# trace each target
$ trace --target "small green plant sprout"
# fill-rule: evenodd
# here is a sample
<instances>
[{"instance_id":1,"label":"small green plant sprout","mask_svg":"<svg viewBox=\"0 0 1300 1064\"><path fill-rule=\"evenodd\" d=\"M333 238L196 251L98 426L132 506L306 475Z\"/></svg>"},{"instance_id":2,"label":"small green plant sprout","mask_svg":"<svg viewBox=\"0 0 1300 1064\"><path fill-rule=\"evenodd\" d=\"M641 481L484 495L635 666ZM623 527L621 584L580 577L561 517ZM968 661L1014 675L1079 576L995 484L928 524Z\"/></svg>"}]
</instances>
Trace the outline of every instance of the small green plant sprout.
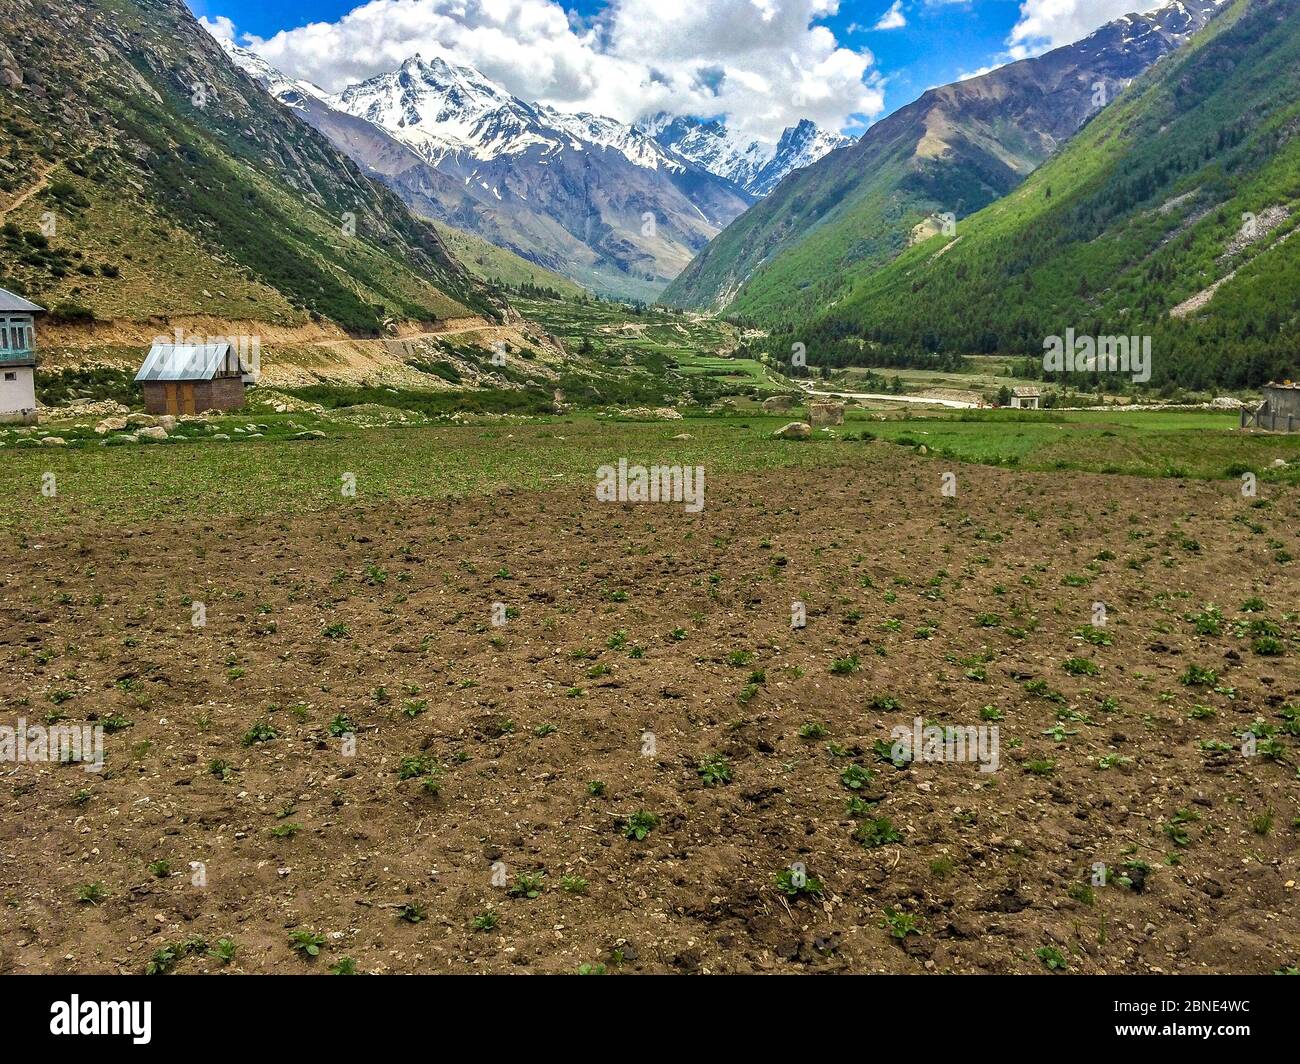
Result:
<instances>
[{"instance_id":1,"label":"small green plant sprout","mask_svg":"<svg viewBox=\"0 0 1300 1064\"><path fill-rule=\"evenodd\" d=\"M607 974L607 968L605 964L598 962L594 963L586 963L580 964L576 970L576 974L582 976L603 975Z\"/></svg>"},{"instance_id":2,"label":"small green plant sprout","mask_svg":"<svg viewBox=\"0 0 1300 1064\"><path fill-rule=\"evenodd\" d=\"M328 732L331 737L340 738L346 735L356 733L357 727L346 714L340 712L328 723Z\"/></svg>"},{"instance_id":3,"label":"small green plant sprout","mask_svg":"<svg viewBox=\"0 0 1300 1064\"><path fill-rule=\"evenodd\" d=\"M102 882L97 881L83 884L77 889L77 898L80 903L95 905L107 898L107 891Z\"/></svg>"},{"instance_id":4,"label":"small green plant sprout","mask_svg":"<svg viewBox=\"0 0 1300 1064\"><path fill-rule=\"evenodd\" d=\"M179 947L172 945L164 945L154 952L145 966L145 975L164 975L170 973L179 958Z\"/></svg>"},{"instance_id":5,"label":"small green plant sprout","mask_svg":"<svg viewBox=\"0 0 1300 1064\"><path fill-rule=\"evenodd\" d=\"M487 910L473 917L472 924L473 930L486 932L495 929L499 922L499 916L494 910Z\"/></svg>"},{"instance_id":6,"label":"small green plant sprout","mask_svg":"<svg viewBox=\"0 0 1300 1064\"><path fill-rule=\"evenodd\" d=\"M101 718L100 722L106 734L112 734L124 730L133 726L133 722L121 714L115 712Z\"/></svg>"},{"instance_id":7,"label":"small green plant sprout","mask_svg":"<svg viewBox=\"0 0 1300 1064\"><path fill-rule=\"evenodd\" d=\"M258 743L266 742L276 739L280 733L267 721L263 720L255 723L244 735L241 741L246 748Z\"/></svg>"},{"instance_id":8,"label":"small green plant sprout","mask_svg":"<svg viewBox=\"0 0 1300 1064\"><path fill-rule=\"evenodd\" d=\"M318 932L301 929L290 933L289 940L292 949L306 957L311 958L317 957L326 942L325 936Z\"/></svg>"},{"instance_id":9,"label":"small green plant sprout","mask_svg":"<svg viewBox=\"0 0 1300 1064\"><path fill-rule=\"evenodd\" d=\"M1191 839L1184 825L1200 820L1200 816L1190 809L1180 809L1175 812L1164 826L1164 832L1177 847L1185 847L1190 844Z\"/></svg>"},{"instance_id":10,"label":"small green plant sprout","mask_svg":"<svg viewBox=\"0 0 1300 1064\"><path fill-rule=\"evenodd\" d=\"M993 705L986 705L980 709L980 715L982 720L992 722L997 722L1004 719L1004 715L1000 709Z\"/></svg>"},{"instance_id":11,"label":"small green plant sprout","mask_svg":"<svg viewBox=\"0 0 1300 1064\"><path fill-rule=\"evenodd\" d=\"M1026 762L1025 767L1027 771L1033 774L1046 777L1054 773L1056 765L1055 761L1047 759L1035 759Z\"/></svg>"},{"instance_id":12,"label":"small green plant sprout","mask_svg":"<svg viewBox=\"0 0 1300 1064\"><path fill-rule=\"evenodd\" d=\"M1274 822L1274 814L1271 810L1267 810L1261 813L1253 815L1251 819L1251 828L1254 833L1262 837L1268 835L1272 829Z\"/></svg>"},{"instance_id":13,"label":"small green plant sprout","mask_svg":"<svg viewBox=\"0 0 1300 1064\"><path fill-rule=\"evenodd\" d=\"M889 932L890 936L898 941L902 941L910 934L920 935L921 931L918 925L918 918L911 914L900 912L892 908L886 908L883 913L883 918L880 926Z\"/></svg>"},{"instance_id":14,"label":"small green plant sprout","mask_svg":"<svg viewBox=\"0 0 1300 1064\"><path fill-rule=\"evenodd\" d=\"M1051 971L1065 971L1068 967L1065 957L1056 947L1044 946L1036 950L1035 954L1044 965Z\"/></svg>"},{"instance_id":15,"label":"small green plant sprout","mask_svg":"<svg viewBox=\"0 0 1300 1064\"><path fill-rule=\"evenodd\" d=\"M428 756L417 755L404 758L399 762L398 771L399 780L404 781L424 776L433 770L436 766L432 758Z\"/></svg>"},{"instance_id":16,"label":"small green plant sprout","mask_svg":"<svg viewBox=\"0 0 1300 1064\"><path fill-rule=\"evenodd\" d=\"M292 839L296 834L302 830L302 825L295 822L290 822L275 826L270 829L270 833L273 837L278 838Z\"/></svg>"},{"instance_id":17,"label":"small green plant sprout","mask_svg":"<svg viewBox=\"0 0 1300 1064\"><path fill-rule=\"evenodd\" d=\"M659 823L659 818L653 813L643 810L638 810L627 817L624 826L625 837L639 841L643 841L648 835Z\"/></svg>"},{"instance_id":18,"label":"small green plant sprout","mask_svg":"<svg viewBox=\"0 0 1300 1064\"><path fill-rule=\"evenodd\" d=\"M1180 677L1180 682L1186 686L1203 686L1214 687L1218 682L1218 673L1214 670L1190 663Z\"/></svg>"},{"instance_id":19,"label":"small green plant sprout","mask_svg":"<svg viewBox=\"0 0 1300 1064\"><path fill-rule=\"evenodd\" d=\"M604 795L606 791L606 785L603 781L597 780L588 781L586 788L587 795L594 797L600 797Z\"/></svg>"},{"instance_id":20,"label":"small green plant sprout","mask_svg":"<svg viewBox=\"0 0 1300 1064\"><path fill-rule=\"evenodd\" d=\"M831 673L837 675L844 675L851 674L858 671L860 667L860 662L857 655L851 655L844 658L834 660L830 668Z\"/></svg>"},{"instance_id":21,"label":"small green plant sprout","mask_svg":"<svg viewBox=\"0 0 1300 1064\"><path fill-rule=\"evenodd\" d=\"M851 763L842 770L840 777L843 785L846 789L856 791L863 789L873 779L873 773L864 767L855 763Z\"/></svg>"},{"instance_id":22,"label":"small green plant sprout","mask_svg":"<svg viewBox=\"0 0 1300 1064\"><path fill-rule=\"evenodd\" d=\"M1222 612L1216 605L1208 604L1199 613L1190 615L1186 618L1192 622L1195 630L1199 634L1209 636L1217 636L1223 633L1224 621Z\"/></svg>"},{"instance_id":23,"label":"small green plant sprout","mask_svg":"<svg viewBox=\"0 0 1300 1064\"><path fill-rule=\"evenodd\" d=\"M870 849L901 841L902 837L887 816L863 820L857 827L854 833L855 839L865 848Z\"/></svg>"},{"instance_id":24,"label":"small green plant sprout","mask_svg":"<svg viewBox=\"0 0 1300 1064\"><path fill-rule=\"evenodd\" d=\"M558 727L555 724L547 722L539 725L534 728L534 734L538 737L545 737L558 731Z\"/></svg>"},{"instance_id":25,"label":"small green plant sprout","mask_svg":"<svg viewBox=\"0 0 1300 1064\"><path fill-rule=\"evenodd\" d=\"M208 951L208 955L224 964L229 964L234 960L238 947L233 939L224 937L217 940Z\"/></svg>"},{"instance_id":26,"label":"small green plant sprout","mask_svg":"<svg viewBox=\"0 0 1300 1064\"><path fill-rule=\"evenodd\" d=\"M427 915L426 911L422 906L412 903L401 904L397 911L398 918L402 921L413 924L417 924L422 922L427 919Z\"/></svg>"},{"instance_id":27,"label":"small green plant sprout","mask_svg":"<svg viewBox=\"0 0 1300 1064\"><path fill-rule=\"evenodd\" d=\"M1103 756L1097 760L1097 767L1102 770L1108 770L1114 767L1122 767L1132 763L1133 759L1129 757L1116 753L1112 753Z\"/></svg>"},{"instance_id":28,"label":"small green plant sprout","mask_svg":"<svg viewBox=\"0 0 1300 1064\"><path fill-rule=\"evenodd\" d=\"M829 732L823 724L816 722L807 722L800 727L798 734L801 738L811 740L818 740L825 737Z\"/></svg>"},{"instance_id":29,"label":"small green plant sprout","mask_svg":"<svg viewBox=\"0 0 1300 1064\"><path fill-rule=\"evenodd\" d=\"M856 794L851 794L846 803L846 811L849 816L856 819L860 819L871 814L878 802L872 800L864 799Z\"/></svg>"},{"instance_id":30,"label":"small green plant sprout","mask_svg":"<svg viewBox=\"0 0 1300 1064\"><path fill-rule=\"evenodd\" d=\"M802 862L796 862L789 867L782 869L774 875L774 879L777 889L788 897L795 898L801 895L820 896L823 892L823 885L817 878L810 876Z\"/></svg>"},{"instance_id":31,"label":"small green plant sprout","mask_svg":"<svg viewBox=\"0 0 1300 1064\"><path fill-rule=\"evenodd\" d=\"M544 891L544 877L542 873L519 873L507 892L509 896L529 900L538 898Z\"/></svg>"},{"instance_id":32,"label":"small green plant sprout","mask_svg":"<svg viewBox=\"0 0 1300 1064\"><path fill-rule=\"evenodd\" d=\"M358 969L357 962L351 957L343 956L333 965L329 969L330 974L340 976L352 976L358 974Z\"/></svg>"},{"instance_id":33,"label":"small green plant sprout","mask_svg":"<svg viewBox=\"0 0 1300 1064\"><path fill-rule=\"evenodd\" d=\"M560 886L563 891L570 894L583 895L587 893L589 884L585 878L577 875L565 875L561 877Z\"/></svg>"},{"instance_id":34,"label":"small green plant sprout","mask_svg":"<svg viewBox=\"0 0 1300 1064\"><path fill-rule=\"evenodd\" d=\"M726 758L721 754L712 754L701 759L697 764L697 770L705 786L712 787L729 783L733 777L730 765Z\"/></svg>"},{"instance_id":35,"label":"small green plant sprout","mask_svg":"<svg viewBox=\"0 0 1300 1064\"><path fill-rule=\"evenodd\" d=\"M1095 646L1112 646L1112 639L1106 628L1088 624L1076 630L1076 635L1084 641Z\"/></svg>"},{"instance_id":36,"label":"small green plant sprout","mask_svg":"<svg viewBox=\"0 0 1300 1064\"><path fill-rule=\"evenodd\" d=\"M168 861L160 859L150 863L148 867L149 872L155 877L160 879L167 878L171 872L171 866Z\"/></svg>"},{"instance_id":37,"label":"small green plant sprout","mask_svg":"<svg viewBox=\"0 0 1300 1064\"><path fill-rule=\"evenodd\" d=\"M883 739L878 739L873 743L872 750L878 760L892 765L898 769L908 768L913 759L912 751L907 744L900 742L891 743Z\"/></svg>"},{"instance_id":38,"label":"small green plant sprout","mask_svg":"<svg viewBox=\"0 0 1300 1064\"><path fill-rule=\"evenodd\" d=\"M1094 676L1099 675L1100 669L1094 662L1087 658L1068 658L1062 665L1067 673L1077 676Z\"/></svg>"}]
</instances>

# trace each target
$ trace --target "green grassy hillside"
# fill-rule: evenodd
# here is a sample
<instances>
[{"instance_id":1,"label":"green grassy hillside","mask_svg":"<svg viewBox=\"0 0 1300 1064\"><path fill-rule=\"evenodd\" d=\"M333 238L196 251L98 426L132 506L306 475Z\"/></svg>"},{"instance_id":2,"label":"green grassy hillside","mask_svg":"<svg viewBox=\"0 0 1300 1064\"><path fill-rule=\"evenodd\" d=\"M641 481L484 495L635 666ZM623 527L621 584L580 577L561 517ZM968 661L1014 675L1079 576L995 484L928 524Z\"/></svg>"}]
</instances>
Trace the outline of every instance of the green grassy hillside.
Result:
<instances>
[{"instance_id":1,"label":"green grassy hillside","mask_svg":"<svg viewBox=\"0 0 1300 1064\"><path fill-rule=\"evenodd\" d=\"M1188 0L1145 15L1130 15L1106 24L1083 41L927 92L872 127L856 142L787 177L772 193L717 236L663 294L661 303L689 308L723 310L769 328L804 320L836 304L859 282L916 242L999 199L1018 185L1134 79L1171 52L1221 10L1215 0Z\"/></svg>"},{"instance_id":2,"label":"green grassy hillside","mask_svg":"<svg viewBox=\"0 0 1300 1064\"><path fill-rule=\"evenodd\" d=\"M396 196L366 178L319 134L297 121L240 74L180 0L11 0L0 12L7 63L21 82L0 94L0 285L21 290L47 306L83 307L99 317L131 320L198 313L283 323L324 318L359 334L377 334L386 318L428 320L491 311L489 292L458 263L429 224L413 217Z\"/></svg>"},{"instance_id":3,"label":"green grassy hillside","mask_svg":"<svg viewBox=\"0 0 1300 1064\"><path fill-rule=\"evenodd\" d=\"M1295 375L1300 344L1300 240L1292 240L1300 209L1300 4L1295 0L1241 0L1185 51L1155 69L1010 196L959 224L955 238L936 236L857 284L850 297L800 330L813 361L842 362L858 359L864 346L903 355L982 353L1022 355L1041 364L1044 339L1073 327L1079 335L1151 335L1153 343L1153 384L1250 386L1270 377Z\"/></svg>"},{"instance_id":4,"label":"green grassy hillside","mask_svg":"<svg viewBox=\"0 0 1300 1064\"><path fill-rule=\"evenodd\" d=\"M494 285L515 289L525 286L546 289L563 297L573 298L583 295L585 291L581 286L565 277L536 264L504 248L499 247L476 235L435 221L433 227L460 263L475 276Z\"/></svg>"}]
</instances>

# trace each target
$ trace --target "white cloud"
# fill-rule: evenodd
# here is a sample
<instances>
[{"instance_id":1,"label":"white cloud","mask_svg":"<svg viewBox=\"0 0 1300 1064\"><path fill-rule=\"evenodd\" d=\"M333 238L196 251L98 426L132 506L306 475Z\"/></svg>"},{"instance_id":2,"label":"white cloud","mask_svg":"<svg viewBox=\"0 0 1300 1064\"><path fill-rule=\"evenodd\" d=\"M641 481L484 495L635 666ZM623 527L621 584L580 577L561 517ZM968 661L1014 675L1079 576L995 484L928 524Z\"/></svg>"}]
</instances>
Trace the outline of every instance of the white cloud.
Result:
<instances>
[{"instance_id":1,"label":"white cloud","mask_svg":"<svg viewBox=\"0 0 1300 1064\"><path fill-rule=\"evenodd\" d=\"M1019 17L1007 42L1015 59L1080 40L1104 24L1129 13L1153 11L1170 0L1022 0Z\"/></svg>"},{"instance_id":2,"label":"white cloud","mask_svg":"<svg viewBox=\"0 0 1300 1064\"><path fill-rule=\"evenodd\" d=\"M237 32L236 27L232 20L225 16L218 15L211 19L205 16L198 17L199 23L214 37L221 41L234 41Z\"/></svg>"},{"instance_id":3,"label":"white cloud","mask_svg":"<svg viewBox=\"0 0 1300 1064\"><path fill-rule=\"evenodd\" d=\"M612 0L599 15L587 22L568 15L557 0L371 0L331 23L319 22L283 31L266 40L241 35L240 40L285 73L337 92L350 83L393 69L416 52L476 67L517 96L568 111L589 111L629 122L659 110L707 116L725 115L730 125L744 135L770 141L803 117L834 130L880 115L884 105L882 82L869 49L843 47L819 20L837 12L839 0ZM204 23L217 36L228 36L229 20L221 17Z\"/></svg>"},{"instance_id":4,"label":"white cloud","mask_svg":"<svg viewBox=\"0 0 1300 1064\"><path fill-rule=\"evenodd\" d=\"M901 28L907 25L906 17L902 9L902 0L894 0L892 5L880 18L873 28L877 30L887 30Z\"/></svg>"}]
</instances>

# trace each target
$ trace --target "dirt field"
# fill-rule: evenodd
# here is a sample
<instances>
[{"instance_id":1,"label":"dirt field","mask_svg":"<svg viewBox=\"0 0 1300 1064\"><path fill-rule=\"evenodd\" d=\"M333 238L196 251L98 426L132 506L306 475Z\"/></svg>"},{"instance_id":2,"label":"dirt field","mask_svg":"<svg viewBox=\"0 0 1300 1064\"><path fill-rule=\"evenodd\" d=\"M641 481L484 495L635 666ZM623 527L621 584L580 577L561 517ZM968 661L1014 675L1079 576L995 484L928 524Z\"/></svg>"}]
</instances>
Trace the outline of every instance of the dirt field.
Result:
<instances>
[{"instance_id":1,"label":"dirt field","mask_svg":"<svg viewBox=\"0 0 1300 1064\"><path fill-rule=\"evenodd\" d=\"M167 520L128 530L106 524L8 540L0 549L0 725L62 712L69 723L110 722L103 774L72 765L0 764L0 972L141 972L152 961L177 972L327 971L349 957L362 972L1046 972L1057 958L1071 972L1268 972L1300 963L1299 724L1300 490L1262 485L1254 506L1232 481L1194 482L952 466L875 442L844 467L710 477L703 514L675 505L600 505L591 491L505 492L472 500L354 506L282 520ZM922 762L896 767L875 746L918 716L938 726L998 726L1001 767ZM296 930L321 935L318 957L292 947ZM644 811L645 838L628 838L627 818ZM807 627L791 630L791 602L806 604ZM237 946L229 963L208 953L221 938ZM939 492L947 469L957 474L955 499ZM1256 734L1255 756L1242 756L1244 730ZM1099 862L1111 882L1091 886Z\"/></svg>"}]
</instances>

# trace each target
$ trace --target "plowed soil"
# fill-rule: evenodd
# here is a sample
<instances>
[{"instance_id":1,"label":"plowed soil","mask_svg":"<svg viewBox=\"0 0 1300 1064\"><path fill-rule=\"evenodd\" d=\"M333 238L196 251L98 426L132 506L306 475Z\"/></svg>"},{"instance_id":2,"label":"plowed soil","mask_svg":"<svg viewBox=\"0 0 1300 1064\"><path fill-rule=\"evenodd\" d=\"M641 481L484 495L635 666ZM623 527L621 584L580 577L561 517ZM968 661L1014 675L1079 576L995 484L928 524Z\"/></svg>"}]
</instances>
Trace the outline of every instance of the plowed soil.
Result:
<instances>
[{"instance_id":1,"label":"plowed soil","mask_svg":"<svg viewBox=\"0 0 1300 1064\"><path fill-rule=\"evenodd\" d=\"M1300 492L1275 487L1243 500L1236 481L1199 483L952 466L877 442L846 466L710 479L703 514L670 504L600 505L591 491L509 492L465 500L340 507L280 521L170 519L144 527L66 528L0 545L0 724L62 712L70 723L115 721L102 774L71 765L0 764L0 972L140 972L159 948L180 944L175 972L324 972L348 956L365 972L733 972L1044 972L1054 950L1071 972L1268 972L1300 962L1298 868L1300 652ZM897 768L872 748L918 716L938 726L998 725L1001 767L925 762ZM775 877L797 861L821 892L783 892ZM697 763L721 754L731 778L708 787ZM625 819L641 810L656 818L645 839L627 838ZM315 959L290 947L297 929L325 937ZM228 965L199 947L225 937L238 945ZM519 875L542 877L530 897L509 894ZM850 764L872 773L857 791L842 782ZM807 627L791 629L793 601L806 604ZM877 817L895 838L868 846ZM103 884L99 900L77 900L84 884ZM946 470L956 473L956 497L940 494ZM193 627L193 601L205 604L206 626ZM353 757L331 727L356 734ZM194 886L190 862L202 863L207 886ZM1091 886L1099 863L1111 881Z\"/></svg>"}]
</instances>

